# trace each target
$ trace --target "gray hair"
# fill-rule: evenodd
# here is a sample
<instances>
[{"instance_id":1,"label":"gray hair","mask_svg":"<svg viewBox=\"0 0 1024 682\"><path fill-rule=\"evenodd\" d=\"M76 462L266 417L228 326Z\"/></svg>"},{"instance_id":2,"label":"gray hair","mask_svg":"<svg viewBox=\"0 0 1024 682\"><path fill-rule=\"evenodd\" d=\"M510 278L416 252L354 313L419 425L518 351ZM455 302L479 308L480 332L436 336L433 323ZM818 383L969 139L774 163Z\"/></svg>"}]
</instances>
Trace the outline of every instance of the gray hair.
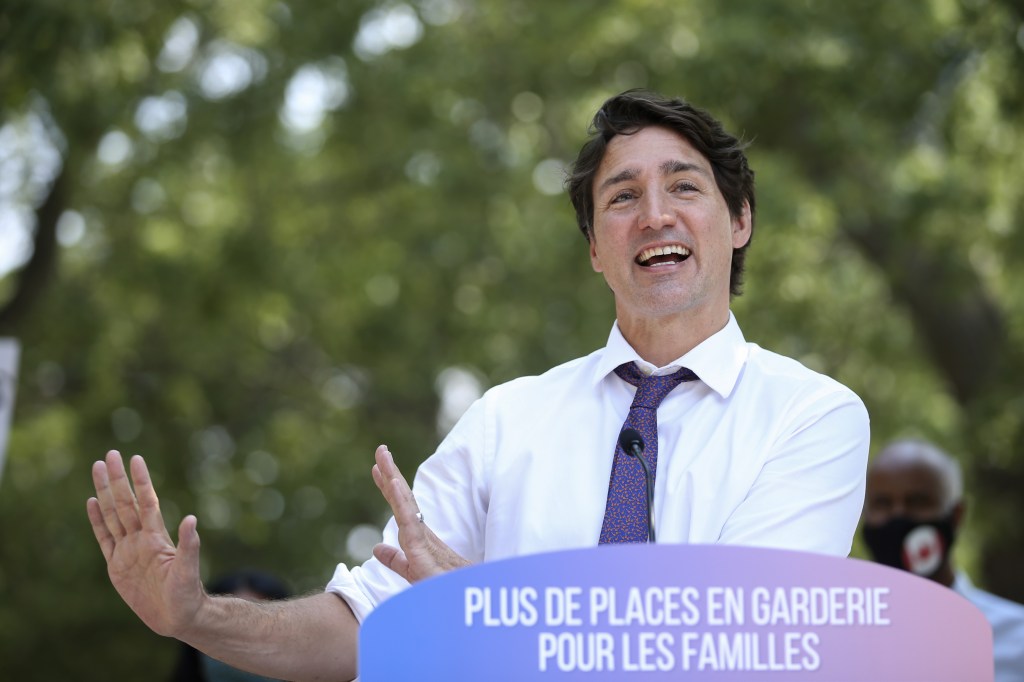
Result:
<instances>
[{"instance_id":1,"label":"gray hair","mask_svg":"<svg viewBox=\"0 0 1024 682\"><path fill-rule=\"evenodd\" d=\"M892 441L878 453L875 460L891 459L921 462L932 468L940 477L943 487L943 508L949 510L963 498L963 480L961 466L957 460L933 444L923 440L913 439Z\"/></svg>"}]
</instances>

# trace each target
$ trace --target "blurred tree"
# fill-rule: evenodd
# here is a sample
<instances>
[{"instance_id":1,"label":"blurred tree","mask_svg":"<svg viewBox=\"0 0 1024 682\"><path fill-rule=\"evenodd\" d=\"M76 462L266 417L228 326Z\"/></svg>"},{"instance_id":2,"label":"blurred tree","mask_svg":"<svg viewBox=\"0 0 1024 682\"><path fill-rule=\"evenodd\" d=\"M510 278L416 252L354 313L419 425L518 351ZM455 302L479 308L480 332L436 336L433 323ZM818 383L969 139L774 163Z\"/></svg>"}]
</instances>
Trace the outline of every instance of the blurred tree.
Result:
<instances>
[{"instance_id":1,"label":"blurred tree","mask_svg":"<svg viewBox=\"0 0 1024 682\"><path fill-rule=\"evenodd\" d=\"M250 564L284 575L301 590L321 587L336 562L360 559L359 527L383 523L385 510L367 476L373 447L385 439L409 474L440 438L438 408L480 387L541 370L602 345L613 315L610 295L590 265L561 186L561 170L582 143L588 119L602 99L627 87L646 86L706 106L749 139L759 185L759 211L746 292L733 306L749 338L838 378L866 399L876 443L915 433L961 453L976 506L968 545L984 585L1023 601L1024 532L1013 522L1022 512L1024 302L1018 298L1024 253L1021 230L1024 33L1020 3L991 0L847 3L619 0L605 4L434 0L380 3L172 1L158 6L114 0L89 4L8 0L0 12L0 205L6 244L26 228L35 248L0 281L0 334L17 336L24 345L19 400L0 498L0 662L11 679L149 679L170 666L176 647L150 634L113 595L83 513L91 462L111 446L148 456L172 531L184 513L198 513L208 574Z\"/></svg>"}]
</instances>

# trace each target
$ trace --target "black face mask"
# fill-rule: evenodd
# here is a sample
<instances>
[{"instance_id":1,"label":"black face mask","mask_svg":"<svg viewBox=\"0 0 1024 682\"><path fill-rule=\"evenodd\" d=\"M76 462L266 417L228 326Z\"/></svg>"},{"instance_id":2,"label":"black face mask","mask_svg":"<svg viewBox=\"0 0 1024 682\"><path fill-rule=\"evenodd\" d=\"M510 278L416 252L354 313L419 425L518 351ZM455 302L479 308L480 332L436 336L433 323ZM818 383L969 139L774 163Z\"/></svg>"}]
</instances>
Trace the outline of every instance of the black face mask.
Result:
<instances>
[{"instance_id":1,"label":"black face mask","mask_svg":"<svg viewBox=\"0 0 1024 682\"><path fill-rule=\"evenodd\" d=\"M952 512L944 517L925 521L918 521L903 517L894 517L880 525L863 525L862 536L877 563L909 571L926 578L932 578L943 565L955 538Z\"/></svg>"}]
</instances>

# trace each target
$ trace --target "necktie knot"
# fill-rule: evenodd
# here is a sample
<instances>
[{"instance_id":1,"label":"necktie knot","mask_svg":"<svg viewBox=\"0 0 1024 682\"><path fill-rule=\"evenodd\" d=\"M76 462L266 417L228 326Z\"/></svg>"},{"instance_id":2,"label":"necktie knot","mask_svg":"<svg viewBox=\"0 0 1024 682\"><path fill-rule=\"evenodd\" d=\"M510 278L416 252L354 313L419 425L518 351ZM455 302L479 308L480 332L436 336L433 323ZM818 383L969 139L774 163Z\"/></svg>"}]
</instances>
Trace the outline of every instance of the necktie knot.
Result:
<instances>
[{"instance_id":1,"label":"necktie knot","mask_svg":"<svg viewBox=\"0 0 1024 682\"><path fill-rule=\"evenodd\" d=\"M665 375L643 375L634 362L627 362L615 368L615 372L620 378L637 387L637 390L630 409L643 408L656 410L665 397L677 386L681 383L698 379L697 375L688 368L682 368L671 374Z\"/></svg>"}]
</instances>

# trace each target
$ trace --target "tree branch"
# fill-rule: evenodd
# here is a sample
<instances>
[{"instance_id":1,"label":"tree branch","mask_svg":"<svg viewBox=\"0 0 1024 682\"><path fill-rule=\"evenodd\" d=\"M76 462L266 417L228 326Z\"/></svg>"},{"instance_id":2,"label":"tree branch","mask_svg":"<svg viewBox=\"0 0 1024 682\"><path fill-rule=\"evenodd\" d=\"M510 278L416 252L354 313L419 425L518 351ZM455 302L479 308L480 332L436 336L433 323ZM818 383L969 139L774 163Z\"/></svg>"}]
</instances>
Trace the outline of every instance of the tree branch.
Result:
<instances>
[{"instance_id":1,"label":"tree branch","mask_svg":"<svg viewBox=\"0 0 1024 682\"><path fill-rule=\"evenodd\" d=\"M49 194L36 211L36 227L32 256L16 275L17 281L14 292L0 309L0 335L14 335L32 311L34 305L56 272L58 248L56 236L58 221L66 206L67 172L68 165L66 161L52 183Z\"/></svg>"},{"instance_id":2,"label":"tree branch","mask_svg":"<svg viewBox=\"0 0 1024 682\"><path fill-rule=\"evenodd\" d=\"M885 273L895 299L906 307L936 368L946 379L958 403L965 405L979 398L993 376L1005 342L1006 330L1002 312L988 295L980 281L964 272L964 268L928 252L924 243L910 243L893 237L899 230L877 221L856 226L844 225L844 231L863 253Z\"/></svg>"}]
</instances>

